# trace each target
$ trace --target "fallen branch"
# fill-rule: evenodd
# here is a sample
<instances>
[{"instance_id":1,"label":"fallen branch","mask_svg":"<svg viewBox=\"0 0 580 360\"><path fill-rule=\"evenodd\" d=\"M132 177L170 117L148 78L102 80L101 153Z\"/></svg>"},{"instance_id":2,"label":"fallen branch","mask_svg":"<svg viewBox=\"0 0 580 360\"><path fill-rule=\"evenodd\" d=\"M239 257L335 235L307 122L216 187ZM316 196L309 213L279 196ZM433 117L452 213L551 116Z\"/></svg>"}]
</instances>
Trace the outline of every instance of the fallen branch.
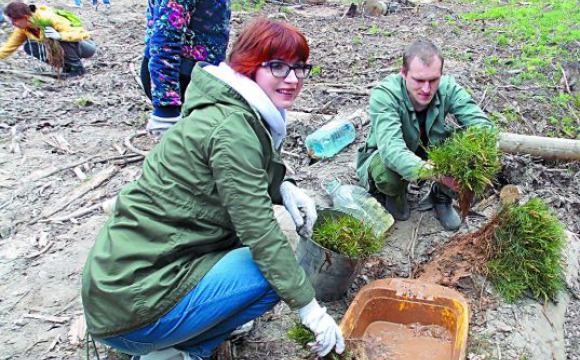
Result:
<instances>
[{"instance_id":1,"label":"fallen branch","mask_svg":"<svg viewBox=\"0 0 580 360\"><path fill-rule=\"evenodd\" d=\"M76 162L59 167L56 168L46 169L32 174L23 179L23 182L30 182L37 181L52 175L56 173L76 167L85 164L92 164L110 162L114 163L116 165L121 165L132 162L142 159L142 155L130 154L126 154L124 155L117 155L110 157L102 158L98 158L97 159L98 155L94 155Z\"/></svg>"},{"instance_id":2,"label":"fallen branch","mask_svg":"<svg viewBox=\"0 0 580 360\"><path fill-rule=\"evenodd\" d=\"M1 69L0 70L0 75L1 73L10 74L14 74L18 76L30 79L32 79L47 83L51 83L52 84L56 82L56 79L53 78L54 74L50 73L37 73L29 72L21 70Z\"/></svg>"},{"instance_id":3,"label":"fallen branch","mask_svg":"<svg viewBox=\"0 0 580 360\"><path fill-rule=\"evenodd\" d=\"M570 95L573 95L569 85L565 71L561 65L559 63L558 66L560 70L562 73L563 78L562 78L564 82L566 92Z\"/></svg>"},{"instance_id":4,"label":"fallen branch","mask_svg":"<svg viewBox=\"0 0 580 360\"><path fill-rule=\"evenodd\" d=\"M31 220L30 224L34 224L40 220L51 216L65 208L74 201L81 197L88 192L98 187L107 180L114 176L118 172L119 168L117 166L113 166L109 168L104 170L96 175L88 181L82 184L82 185L75 189L64 198L60 204L44 210L42 214L38 217L32 220Z\"/></svg>"},{"instance_id":5,"label":"fallen branch","mask_svg":"<svg viewBox=\"0 0 580 360\"><path fill-rule=\"evenodd\" d=\"M576 140L535 136L512 134L514 133L500 133L499 149L504 152L514 154L525 153L551 160L567 160L580 161L580 140Z\"/></svg>"},{"instance_id":6,"label":"fallen branch","mask_svg":"<svg viewBox=\"0 0 580 360\"><path fill-rule=\"evenodd\" d=\"M145 157L146 156L148 152L137 148L131 143L131 140L137 137L143 136L147 134L147 130L143 130L131 135L124 140L124 144L128 149L137 154L141 155Z\"/></svg>"},{"instance_id":7,"label":"fallen branch","mask_svg":"<svg viewBox=\"0 0 580 360\"><path fill-rule=\"evenodd\" d=\"M69 214L60 217L52 218L41 220L39 220L40 223L55 222L63 222L81 217L94 211L102 208L102 204L95 204L95 205L88 207L79 209Z\"/></svg>"},{"instance_id":8,"label":"fallen branch","mask_svg":"<svg viewBox=\"0 0 580 360\"><path fill-rule=\"evenodd\" d=\"M30 318L42 320L50 322L59 324L63 324L67 323L70 319L69 317L59 317L46 315L32 314L26 314L25 313L24 318Z\"/></svg>"},{"instance_id":9,"label":"fallen branch","mask_svg":"<svg viewBox=\"0 0 580 360\"><path fill-rule=\"evenodd\" d=\"M369 96L370 94L370 90L359 90L339 89L325 89L324 91L328 93L347 94L358 96Z\"/></svg>"},{"instance_id":10,"label":"fallen branch","mask_svg":"<svg viewBox=\"0 0 580 360\"><path fill-rule=\"evenodd\" d=\"M47 252L54 244L54 243L55 242L51 241L41 250L26 256L24 257L27 259L32 259L41 255Z\"/></svg>"}]
</instances>

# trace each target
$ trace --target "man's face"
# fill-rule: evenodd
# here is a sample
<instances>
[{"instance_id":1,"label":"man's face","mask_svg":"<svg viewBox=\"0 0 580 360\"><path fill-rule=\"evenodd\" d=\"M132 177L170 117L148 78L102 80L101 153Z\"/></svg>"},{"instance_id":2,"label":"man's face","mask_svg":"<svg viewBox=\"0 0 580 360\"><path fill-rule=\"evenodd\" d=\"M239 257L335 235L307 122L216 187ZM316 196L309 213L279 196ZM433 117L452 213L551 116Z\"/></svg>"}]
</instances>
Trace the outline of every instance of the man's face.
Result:
<instances>
[{"instance_id":1,"label":"man's face","mask_svg":"<svg viewBox=\"0 0 580 360\"><path fill-rule=\"evenodd\" d=\"M407 71L405 69L401 69L401 74L405 80L407 91L412 104L416 111L421 111L426 109L432 100L438 88L442 74L441 67L442 63L438 57L434 57L430 65L426 65L416 56L411 62Z\"/></svg>"}]
</instances>

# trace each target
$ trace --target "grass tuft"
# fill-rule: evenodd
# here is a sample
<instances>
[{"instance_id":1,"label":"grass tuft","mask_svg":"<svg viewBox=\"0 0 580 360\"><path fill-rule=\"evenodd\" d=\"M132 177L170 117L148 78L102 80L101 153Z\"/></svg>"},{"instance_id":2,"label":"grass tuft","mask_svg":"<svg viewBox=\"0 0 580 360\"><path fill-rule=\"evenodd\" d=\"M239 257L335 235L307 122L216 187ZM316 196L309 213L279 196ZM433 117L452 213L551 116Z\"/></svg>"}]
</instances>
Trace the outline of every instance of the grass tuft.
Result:
<instances>
[{"instance_id":1,"label":"grass tuft","mask_svg":"<svg viewBox=\"0 0 580 360\"><path fill-rule=\"evenodd\" d=\"M503 207L498 214L499 220L493 239L492 251L490 260L486 265L486 271L498 291L507 301L512 302L529 291L534 298L545 301L555 298L556 294L564 287L563 250L566 238L563 225L543 201L538 198L533 198L523 205L508 205Z\"/></svg>"}]
</instances>

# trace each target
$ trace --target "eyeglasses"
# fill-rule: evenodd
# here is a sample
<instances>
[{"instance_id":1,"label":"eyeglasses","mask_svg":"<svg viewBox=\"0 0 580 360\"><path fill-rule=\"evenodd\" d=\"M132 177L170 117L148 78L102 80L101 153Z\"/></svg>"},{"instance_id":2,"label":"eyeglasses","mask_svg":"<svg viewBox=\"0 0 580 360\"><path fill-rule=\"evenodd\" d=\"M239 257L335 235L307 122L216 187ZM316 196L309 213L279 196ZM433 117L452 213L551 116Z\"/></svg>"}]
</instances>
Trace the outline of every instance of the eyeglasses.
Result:
<instances>
[{"instance_id":1,"label":"eyeglasses","mask_svg":"<svg viewBox=\"0 0 580 360\"><path fill-rule=\"evenodd\" d=\"M278 60L272 60L270 61L264 62L260 65L264 67L269 67L271 72L274 77L281 78L286 78L292 69L294 70L295 76L300 79L305 79L309 77L312 65L308 64L299 64L292 66L282 61Z\"/></svg>"}]
</instances>

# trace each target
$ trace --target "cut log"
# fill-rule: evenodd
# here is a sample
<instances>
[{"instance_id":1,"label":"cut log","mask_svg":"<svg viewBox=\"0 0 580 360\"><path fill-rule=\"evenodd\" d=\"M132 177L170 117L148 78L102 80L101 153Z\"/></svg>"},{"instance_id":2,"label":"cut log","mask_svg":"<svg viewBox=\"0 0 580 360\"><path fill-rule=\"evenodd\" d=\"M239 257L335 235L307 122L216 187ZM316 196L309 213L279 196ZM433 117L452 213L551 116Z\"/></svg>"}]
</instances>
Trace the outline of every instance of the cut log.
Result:
<instances>
[{"instance_id":1,"label":"cut log","mask_svg":"<svg viewBox=\"0 0 580 360\"><path fill-rule=\"evenodd\" d=\"M503 152L514 154L523 153L541 157L550 160L565 160L580 161L580 140L576 140L535 136L522 135L510 133L500 133L499 149Z\"/></svg>"}]
</instances>

